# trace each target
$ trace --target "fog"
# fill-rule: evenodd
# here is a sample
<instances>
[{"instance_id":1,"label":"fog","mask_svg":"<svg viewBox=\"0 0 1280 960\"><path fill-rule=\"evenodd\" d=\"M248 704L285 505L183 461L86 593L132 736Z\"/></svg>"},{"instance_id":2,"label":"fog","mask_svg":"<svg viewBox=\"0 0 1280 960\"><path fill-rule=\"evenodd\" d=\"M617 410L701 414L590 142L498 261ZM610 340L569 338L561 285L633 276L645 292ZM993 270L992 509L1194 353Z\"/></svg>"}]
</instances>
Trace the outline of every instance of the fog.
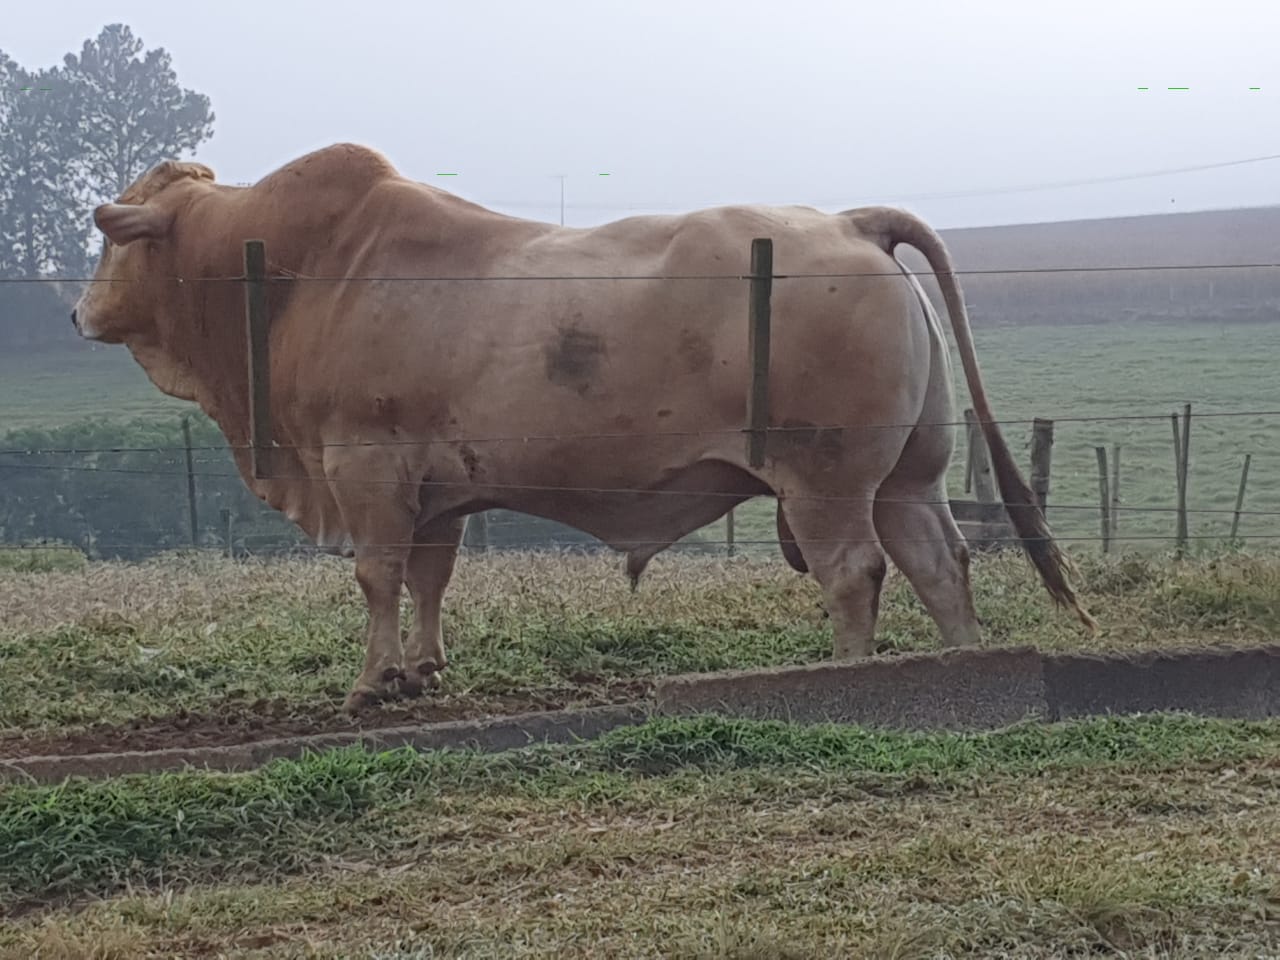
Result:
<instances>
[{"instance_id":1,"label":"fog","mask_svg":"<svg viewBox=\"0 0 1280 960\"><path fill-rule=\"evenodd\" d=\"M509 213L556 221L563 174L566 223L587 225L639 212L675 211L724 202L808 203L830 210L871 202L901 203L944 227L1280 204L1280 161L1268 160L1158 176L1148 174L1280 154L1274 126L1280 99L1280 63L1272 52L1280 9L1264 3L1139 1L1029 4L1003 1L890 3L652 2L626 5L570 0L442 3L225 0L204 6L143 0L58 0L54 16L47 5L8 5L0 46L26 67L50 66L110 22L126 22L147 46L169 50L181 84L210 96L216 116L214 137L197 154L227 182L253 181L300 153L337 141L357 141L384 151L404 172Z\"/></svg>"}]
</instances>

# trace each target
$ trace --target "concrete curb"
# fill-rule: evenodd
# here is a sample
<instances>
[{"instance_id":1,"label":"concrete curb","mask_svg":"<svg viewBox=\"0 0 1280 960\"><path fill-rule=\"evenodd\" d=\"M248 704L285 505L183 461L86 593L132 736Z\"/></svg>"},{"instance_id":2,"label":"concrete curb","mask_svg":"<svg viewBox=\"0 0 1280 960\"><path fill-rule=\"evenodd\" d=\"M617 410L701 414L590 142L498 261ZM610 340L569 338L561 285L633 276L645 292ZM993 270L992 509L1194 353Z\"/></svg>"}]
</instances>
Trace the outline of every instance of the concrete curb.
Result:
<instances>
[{"instance_id":1,"label":"concrete curb","mask_svg":"<svg viewBox=\"0 0 1280 960\"><path fill-rule=\"evenodd\" d=\"M658 714L673 715L713 712L760 719L779 719L805 723L832 722L898 729L980 730L1002 727L1033 717L1047 717L1042 655L1032 647L981 650L970 649L844 662L830 662L764 671L739 671L671 677L657 682L654 694Z\"/></svg>"},{"instance_id":2,"label":"concrete curb","mask_svg":"<svg viewBox=\"0 0 1280 960\"><path fill-rule=\"evenodd\" d=\"M1132 713L1177 710L1224 718L1257 719L1280 715L1280 644L1252 648L1146 652L1105 656L1069 655L1047 655L1043 656L1045 688L1049 719L1054 721L1107 713Z\"/></svg>"},{"instance_id":3,"label":"concrete curb","mask_svg":"<svg viewBox=\"0 0 1280 960\"><path fill-rule=\"evenodd\" d=\"M614 728L642 723L651 715L648 703L527 714L476 721L461 721L386 728L359 732L322 734L265 740L248 744L65 756L49 756L0 761L0 782L55 783L69 777L103 778L135 773L154 773L185 770L232 772L250 770L282 758L296 759L307 753L357 745L377 751L409 746L422 750L448 748L499 751L541 743L560 743L593 738Z\"/></svg>"},{"instance_id":4,"label":"concrete curb","mask_svg":"<svg viewBox=\"0 0 1280 960\"><path fill-rule=\"evenodd\" d=\"M1032 648L970 649L761 671L740 671L673 677L657 682L654 693L657 714L674 715L713 712L762 719L786 719L798 722L837 722L892 729L947 730L991 730L1030 718L1054 721L1088 716L1177 710L1224 718L1259 719L1280 715L1280 644L1249 648L1095 654L1042 654Z\"/></svg>"},{"instance_id":5,"label":"concrete curb","mask_svg":"<svg viewBox=\"0 0 1280 960\"><path fill-rule=\"evenodd\" d=\"M1033 648L967 649L847 662L669 677L656 683L654 701L486 719L273 739L249 744L73 756L33 757L0 762L0 782L52 783L72 776L95 778L191 769L227 772L250 770L277 759L359 744L376 751L412 745L415 749L470 748L498 751L540 743L559 743L592 738L613 729L641 724L654 715L675 716L705 713L806 723L834 722L893 729L972 731L997 729L1028 719L1055 721L1098 715L1178 710L1225 718L1256 719L1280 716L1280 648L1279 644L1239 649L1202 649L1100 654L1042 654Z\"/></svg>"}]
</instances>

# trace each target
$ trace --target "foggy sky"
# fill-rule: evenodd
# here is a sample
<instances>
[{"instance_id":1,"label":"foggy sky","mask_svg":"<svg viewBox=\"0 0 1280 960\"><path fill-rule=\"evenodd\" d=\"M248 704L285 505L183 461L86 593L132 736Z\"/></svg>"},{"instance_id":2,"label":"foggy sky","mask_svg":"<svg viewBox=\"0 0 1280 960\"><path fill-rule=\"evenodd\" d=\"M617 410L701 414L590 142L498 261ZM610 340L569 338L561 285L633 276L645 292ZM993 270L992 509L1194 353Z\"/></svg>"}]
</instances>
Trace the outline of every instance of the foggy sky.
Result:
<instances>
[{"instance_id":1,"label":"foggy sky","mask_svg":"<svg viewBox=\"0 0 1280 960\"><path fill-rule=\"evenodd\" d=\"M944 227L1280 204L1280 160L1109 184L962 197L941 196L1125 175L1280 153L1280 60L1274 53L1280 8L1269 2L942 0L787 0L654 0L627 4L595 0L455 0L251 0L57 0L52 4L6 3L0 47L28 69L53 65L110 22L126 22L147 46L169 50L181 84L210 96L216 116L214 137L197 154L226 182L252 181L306 151L337 141L358 141L383 151L403 172L507 213L554 221L559 217L559 179L565 173L566 224L584 226L643 212L671 212L728 202L808 203L829 210L876 202L899 203Z\"/></svg>"}]
</instances>

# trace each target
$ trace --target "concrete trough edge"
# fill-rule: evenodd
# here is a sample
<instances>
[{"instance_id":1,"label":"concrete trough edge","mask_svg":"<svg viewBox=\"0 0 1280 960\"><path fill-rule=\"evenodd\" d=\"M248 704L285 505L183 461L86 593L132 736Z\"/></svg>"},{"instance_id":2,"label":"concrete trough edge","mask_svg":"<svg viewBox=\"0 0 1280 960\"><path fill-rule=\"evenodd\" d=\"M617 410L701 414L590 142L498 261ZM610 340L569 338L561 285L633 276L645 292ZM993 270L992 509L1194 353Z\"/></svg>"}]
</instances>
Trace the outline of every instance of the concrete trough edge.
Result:
<instances>
[{"instance_id":1,"label":"concrete trough edge","mask_svg":"<svg viewBox=\"0 0 1280 960\"><path fill-rule=\"evenodd\" d=\"M1050 722L1091 716L1163 711L1184 711L1220 718L1257 719L1280 716L1280 643L1245 647L1205 647L1105 653L1043 653L1033 648L972 648L760 670L681 675L658 680L654 690L655 714L673 716L710 712L762 719L783 719L799 722L833 722L902 730L994 730L1029 718Z\"/></svg>"},{"instance_id":2,"label":"concrete trough edge","mask_svg":"<svg viewBox=\"0 0 1280 960\"><path fill-rule=\"evenodd\" d=\"M238 772L254 769L274 760L358 744L375 751L398 748L506 750L535 744L590 739L617 728L638 725L653 717L705 713L806 723L833 722L894 729L973 731L999 729L1024 720L1055 721L1099 715L1181 710L1217 717L1256 719L1280 716L1280 643L1243 648L1207 648L1099 653L1042 653L1031 647L963 649L787 667L670 676L657 681L652 701L491 718L298 736L231 745L0 760L0 782L57 783L69 777L103 778L128 774L191 770Z\"/></svg>"},{"instance_id":3,"label":"concrete trough edge","mask_svg":"<svg viewBox=\"0 0 1280 960\"><path fill-rule=\"evenodd\" d=\"M450 748L500 751L541 743L564 743L579 739L590 739L616 728L643 723L651 714L649 703L637 703L525 714L479 720L441 722L358 731L295 736L230 745L0 760L0 782L57 783L71 776L98 779L129 774L187 771L244 772L283 758L296 759L308 753L358 745L377 751L409 746L421 750Z\"/></svg>"}]
</instances>

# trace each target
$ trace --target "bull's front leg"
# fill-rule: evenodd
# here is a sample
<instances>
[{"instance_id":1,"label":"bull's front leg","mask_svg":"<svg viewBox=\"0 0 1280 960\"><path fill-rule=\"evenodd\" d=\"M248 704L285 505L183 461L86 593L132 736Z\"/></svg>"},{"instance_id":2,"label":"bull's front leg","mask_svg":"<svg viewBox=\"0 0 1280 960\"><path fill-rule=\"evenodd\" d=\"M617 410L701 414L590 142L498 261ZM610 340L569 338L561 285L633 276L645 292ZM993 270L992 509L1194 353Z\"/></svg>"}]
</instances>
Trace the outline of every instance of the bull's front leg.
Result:
<instances>
[{"instance_id":1,"label":"bull's front leg","mask_svg":"<svg viewBox=\"0 0 1280 960\"><path fill-rule=\"evenodd\" d=\"M404 659L400 636L399 607L416 517L418 484L408 481L407 468L384 450L374 447L330 447L325 454L325 471L354 548L357 580L366 598L368 613L365 665L344 703L347 711L353 713L399 695L404 672Z\"/></svg>"},{"instance_id":2,"label":"bull's front leg","mask_svg":"<svg viewBox=\"0 0 1280 960\"><path fill-rule=\"evenodd\" d=\"M442 627L442 605L444 593L451 578L465 527L465 517L450 520L433 521L417 531L406 566L405 579L414 607L414 620L405 643L405 675L401 686L408 696L418 696L425 690L439 687L439 673L447 666Z\"/></svg>"},{"instance_id":3,"label":"bull's front leg","mask_svg":"<svg viewBox=\"0 0 1280 960\"><path fill-rule=\"evenodd\" d=\"M399 694L399 682L404 675L399 626L399 601L407 550L363 546L356 544L356 578L366 598L369 617L366 635L366 656L363 670L345 701L345 709L353 714Z\"/></svg>"}]
</instances>

